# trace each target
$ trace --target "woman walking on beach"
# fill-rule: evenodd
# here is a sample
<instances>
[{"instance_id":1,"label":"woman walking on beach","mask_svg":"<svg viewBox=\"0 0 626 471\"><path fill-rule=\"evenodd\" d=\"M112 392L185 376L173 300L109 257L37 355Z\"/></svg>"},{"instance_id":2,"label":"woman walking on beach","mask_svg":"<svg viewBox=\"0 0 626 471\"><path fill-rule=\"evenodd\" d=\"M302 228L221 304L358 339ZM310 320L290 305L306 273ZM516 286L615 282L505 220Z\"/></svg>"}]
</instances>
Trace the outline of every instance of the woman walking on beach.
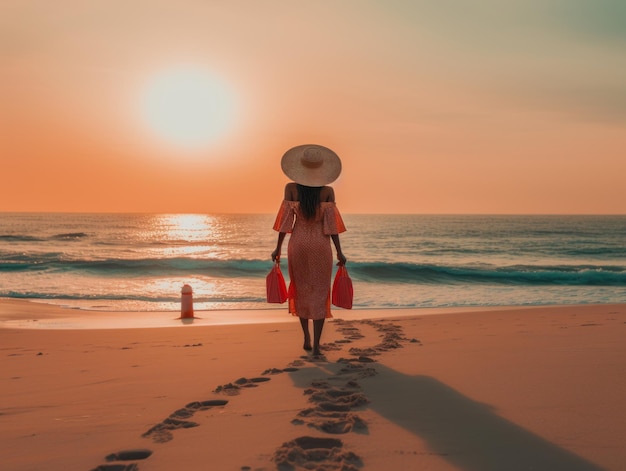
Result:
<instances>
[{"instance_id":1,"label":"woman walking on beach","mask_svg":"<svg viewBox=\"0 0 626 471\"><path fill-rule=\"evenodd\" d=\"M292 148L282 156L281 166L283 171L293 182L286 184L284 197L273 228L279 232L276 248L272 254L272 261L280 259L282 244L287 233L291 233L288 246L289 296L289 313L299 317L304 335L304 350L313 350L314 355L320 355L319 345L325 319L332 317L330 310L330 288L333 260L330 240L334 245L337 253L338 265L345 265L346 259L341 248L338 234L346 230L339 212L336 208L334 190L328 185L337 179L341 171L341 160L331 149L317 145L303 145ZM309 319L313 320L314 334L312 346L309 330Z\"/></svg>"}]
</instances>

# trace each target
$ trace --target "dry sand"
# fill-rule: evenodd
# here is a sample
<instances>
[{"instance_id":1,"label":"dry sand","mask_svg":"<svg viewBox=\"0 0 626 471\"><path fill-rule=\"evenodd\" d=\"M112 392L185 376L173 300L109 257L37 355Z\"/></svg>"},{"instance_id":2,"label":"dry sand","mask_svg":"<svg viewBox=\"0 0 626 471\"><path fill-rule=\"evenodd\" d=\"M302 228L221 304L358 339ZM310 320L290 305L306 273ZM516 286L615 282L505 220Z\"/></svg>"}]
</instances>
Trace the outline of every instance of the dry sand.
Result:
<instances>
[{"instance_id":1,"label":"dry sand","mask_svg":"<svg viewBox=\"0 0 626 471\"><path fill-rule=\"evenodd\" d=\"M323 334L323 359L313 359L302 350L299 322L283 311L197 313L203 318L184 324L171 313L91 313L20 301L0 300L0 469L14 471L41 470L114 471L319 469L508 471L513 470L626 470L626 305L606 305L462 310L458 312L423 310L381 311L335 311Z\"/></svg>"}]
</instances>

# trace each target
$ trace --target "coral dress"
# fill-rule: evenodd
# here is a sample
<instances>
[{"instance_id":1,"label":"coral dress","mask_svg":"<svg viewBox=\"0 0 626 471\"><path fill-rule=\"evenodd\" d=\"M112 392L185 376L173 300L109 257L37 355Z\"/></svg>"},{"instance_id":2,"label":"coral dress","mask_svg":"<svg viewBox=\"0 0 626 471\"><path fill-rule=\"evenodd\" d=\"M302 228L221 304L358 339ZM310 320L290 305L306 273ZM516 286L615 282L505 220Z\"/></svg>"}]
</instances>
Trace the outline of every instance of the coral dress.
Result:
<instances>
[{"instance_id":1,"label":"coral dress","mask_svg":"<svg viewBox=\"0 0 626 471\"><path fill-rule=\"evenodd\" d=\"M288 269L290 281L289 290L289 313L302 318L318 320L328 317L332 317L330 309L330 289L333 261L333 256L330 236L346 231L344 223L334 202L321 202L315 218L308 220L302 215L299 202L284 200L280 208L273 229L280 232L291 233L288 248Z\"/></svg>"}]
</instances>

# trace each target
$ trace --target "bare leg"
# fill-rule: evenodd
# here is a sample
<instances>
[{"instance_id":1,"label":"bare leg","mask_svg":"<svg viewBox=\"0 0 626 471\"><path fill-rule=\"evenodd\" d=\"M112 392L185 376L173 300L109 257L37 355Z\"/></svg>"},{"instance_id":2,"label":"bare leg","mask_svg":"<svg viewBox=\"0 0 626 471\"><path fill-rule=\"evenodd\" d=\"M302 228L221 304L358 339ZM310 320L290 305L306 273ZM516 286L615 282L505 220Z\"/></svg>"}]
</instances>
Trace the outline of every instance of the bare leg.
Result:
<instances>
[{"instance_id":1,"label":"bare leg","mask_svg":"<svg viewBox=\"0 0 626 471\"><path fill-rule=\"evenodd\" d=\"M309 329L308 325L309 327L308 319L304 318L300 318L300 321L302 328L304 336L304 342L303 349L308 351L312 350Z\"/></svg>"},{"instance_id":2,"label":"bare leg","mask_svg":"<svg viewBox=\"0 0 626 471\"><path fill-rule=\"evenodd\" d=\"M319 348L320 341L323 328L325 319L323 317L322 319L313 321L314 327L314 334L313 355L321 355Z\"/></svg>"}]
</instances>

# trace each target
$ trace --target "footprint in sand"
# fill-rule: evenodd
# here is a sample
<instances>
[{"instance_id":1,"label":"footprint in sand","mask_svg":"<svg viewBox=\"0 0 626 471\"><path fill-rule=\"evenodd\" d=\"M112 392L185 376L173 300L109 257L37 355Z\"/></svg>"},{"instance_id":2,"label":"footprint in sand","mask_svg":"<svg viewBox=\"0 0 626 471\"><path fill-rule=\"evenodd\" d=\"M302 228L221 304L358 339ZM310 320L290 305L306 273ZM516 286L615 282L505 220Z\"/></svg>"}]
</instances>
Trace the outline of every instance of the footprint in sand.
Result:
<instances>
[{"instance_id":1,"label":"footprint in sand","mask_svg":"<svg viewBox=\"0 0 626 471\"><path fill-rule=\"evenodd\" d=\"M152 451L147 449L135 449L131 450L125 450L110 454L105 457L106 462L117 461L129 461L142 460L147 458L152 455Z\"/></svg>"},{"instance_id":2,"label":"footprint in sand","mask_svg":"<svg viewBox=\"0 0 626 471\"><path fill-rule=\"evenodd\" d=\"M292 362L292 366L283 369L271 368L266 370L261 373L262 377L249 378L240 378L230 383L218 386L213 392L216 393L220 393L232 396L239 394L242 388L248 388L257 387L259 383L268 382L271 378L266 377L269 375L281 374L285 372L293 372L299 369L293 365L297 363L299 367L302 364L297 362Z\"/></svg>"},{"instance_id":3,"label":"footprint in sand","mask_svg":"<svg viewBox=\"0 0 626 471\"><path fill-rule=\"evenodd\" d=\"M340 439L317 437L303 436L285 443L276 450L272 459L276 464L279 471L284 471L298 469L322 469L326 471L355 471L362 467L363 463L359 456L352 452L343 450L343 443Z\"/></svg>"},{"instance_id":4,"label":"footprint in sand","mask_svg":"<svg viewBox=\"0 0 626 471\"><path fill-rule=\"evenodd\" d=\"M134 461L143 460L151 456L152 451L147 449L134 449L132 450L125 450L110 454L105 457L106 462ZM98 466L91 471L138 471L138 467L137 463L113 463Z\"/></svg>"},{"instance_id":5,"label":"footprint in sand","mask_svg":"<svg viewBox=\"0 0 626 471\"><path fill-rule=\"evenodd\" d=\"M360 390L360 385L356 381L350 380L342 387L335 387L324 381L313 381L311 387L305 390L305 394L309 396L309 401L315 404L315 407L305 409L299 412L297 418L292 420L293 424L300 425L305 424L320 431L332 434L344 434L352 431L363 433L367 431L367 423L351 410L369 403L368 399Z\"/></svg>"},{"instance_id":6,"label":"footprint in sand","mask_svg":"<svg viewBox=\"0 0 626 471\"><path fill-rule=\"evenodd\" d=\"M228 395L239 395L241 388L246 388L257 387L259 383L265 382L270 380L270 378L262 377L257 377L249 379L243 377L238 379L233 382L218 386L213 392L216 393L222 393Z\"/></svg>"},{"instance_id":7,"label":"footprint in sand","mask_svg":"<svg viewBox=\"0 0 626 471\"><path fill-rule=\"evenodd\" d=\"M339 351L342 349L341 342L334 341L336 342L333 342L325 343L322 347L323 350L330 351Z\"/></svg>"},{"instance_id":8,"label":"footprint in sand","mask_svg":"<svg viewBox=\"0 0 626 471\"><path fill-rule=\"evenodd\" d=\"M154 426L141 436L145 438L151 438L156 443L164 443L173 439L172 431L184 428L191 428L200 425L195 422L184 420L191 417L195 412L200 411L207 410L214 407L227 405L228 400L208 400L206 401L198 401L187 404L184 408L179 409L171 414L170 416Z\"/></svg>"},{"instance_id":9,"label":"footprint in sand","mask_svg":"<svg viewBox=\"0 0 626 471\"><path fill-rule=\"evenodd\" d=\"M343 321L339 319L334 322L336 326L337 331L341 333L344 337L344 342L338 342L341 343L348 343L353 340L358 340L364 338L364 336L356 326L355 328L353 322L349 321Z\"/></svg>"},{"instance_id":10,"label":"footprint in sand","mask_svg":"<svg viewBox=\"0 0 626 471\"><path fill-rule=\"evenodd\" d=\"M376 356L382 354L376 348L370 347L366 347L368 348L351 348L349 349L349 353L354 356L361 357Z\"/></svg>"},{"instance_id":11,"label":"footprint in sand","mask_svg":"<svg viewBox=\"0 0 626 471\"><path fill-rule=\"evenodd\" d=\"M354 360L350 359L340 359L337 363L345 363L345 366L342 367L337 374L357 379L365 378L374 376L378 374L375 368L367 367L360 363L354 363L359 361L358 359Z\"/></svg>"},{"instance_id":12,"label":"footprint in sand","mask_svg":"<svg viewBox=\"0 0 626 471\"><path fill-rule=\"evenodd\" d=\"M139 471L138 465L135 463L131 463L129 464L111 464L101 465L90 471Z\"/></svg>"},{"instance_id":13,"label":"footprint in sand","mask_svg":"<svg viewBox=\"0 0 626 471\"><path fill-rule=\"evenodd\" d=\"M198 423L189 421L172 418L167 418L154 426L141 436L145 438L151 438L156 443L165 443L173 439L172 431L184 428L190 428L198 426Z\"/></svg>"}]
</instances>

